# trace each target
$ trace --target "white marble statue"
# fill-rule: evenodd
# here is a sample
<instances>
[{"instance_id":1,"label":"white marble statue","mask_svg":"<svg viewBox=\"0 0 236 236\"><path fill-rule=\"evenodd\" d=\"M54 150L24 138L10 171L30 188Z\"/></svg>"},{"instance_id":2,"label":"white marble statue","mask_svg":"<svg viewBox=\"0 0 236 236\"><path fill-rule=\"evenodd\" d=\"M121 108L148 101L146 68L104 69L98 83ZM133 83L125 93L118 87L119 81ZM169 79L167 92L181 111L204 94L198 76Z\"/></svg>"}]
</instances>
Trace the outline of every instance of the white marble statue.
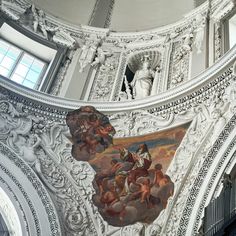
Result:
<instances>
[{"instance_id":1,"label":"white marble statue","mask_svg":"<svg viewBox=\"0 0 236 236\"><path fill-rule=\"evenodd\" d=\"M105 51L100 47L98 48L97 49L96 54L96 58L95 56L93 63L92 61L91 66L95 66L99 64L103 65L105 62L106 58L112 56L112 53L109 51Z\"/></svg>"},{"instance_id":2,"label":"white marble statue","mask_svg":"<svg viewBox=\"0 0 236 236\"><path fill-rule=\"evenodd\" d=\"M39 27L43 34L43 35L47 40L48 38L47 27L46 25L45 14L42 10L38 10L38 13L37 11L34 4L32 4L31 8L33 15L33 29L36 34L38 30Z\"/></svg>"},{"instance_id":3,"label":"white marble statue","mask_svg":"<svg viewBox=\"0 0 236 236\"><path fill-rule=\"evenodd\" d=\"M81 48L81 54L79 60L80 68L79 72L82 73L87 65L90 65L93 61L97 52L98 47L101 42L101 39L99 39L94 36L90 36L90 38L86 40L84 44ZM98 59L101 60L103 59ZM100 63L99 61L98 63ZM105 55L104 56L105 58ZM105 62L105 59L104 60Z\"/></svg>"},{"instance_id":4,"label":"white marble statue","mask_svg":"<svg viewBox=\"0 0 236 236\"><path fill-rule=\"evenodd\" d=\"M204 39L205 22L205 18L200 14L199 13L196 17L196 24L197 26L194 32L195 32L195 35L194 44L197 50L197 52L199 55L202 51L202 47Z\"/></svg>"},{"instance_id":5,"label":"white marble statue","mask_svg":"<svg viewBox=\"0 0 236 236\"><path fill-rule=\"evenodd\" d=\"M153 82L154 77L155 75L155 71L150 68L150 64L148 58L149 57L144 57L143 63L141 69L137 70L131 83L130 84L132 88L133 92L133 98L136 99L144 98L150 95L151 90Z\"/></svg>"}]
</instances>

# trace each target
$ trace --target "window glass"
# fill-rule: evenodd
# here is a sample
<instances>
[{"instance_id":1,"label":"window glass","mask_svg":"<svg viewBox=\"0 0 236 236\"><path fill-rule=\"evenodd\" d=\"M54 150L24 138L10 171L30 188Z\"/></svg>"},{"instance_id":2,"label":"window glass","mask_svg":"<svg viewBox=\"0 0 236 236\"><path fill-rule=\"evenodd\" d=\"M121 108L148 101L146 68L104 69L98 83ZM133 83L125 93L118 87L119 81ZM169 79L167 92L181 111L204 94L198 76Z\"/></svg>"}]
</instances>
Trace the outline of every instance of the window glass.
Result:
<instances>
[{"instance_id":1,"label":"window glass","mask_svg":"<svg viewBox=\"0 0 236 236\"><path fill-rule=\"evenodd\" d=\"M8 77L10 71L5 68L4 67L0 65L0 75L7 77Z\"/></svg>"},{"instance_id":2,"label":"window glass","mask_svg":"<svg viewBox=\"0 0 236 236\"><path fill-rule=\"evenodd\" d=\"M32 70L31 69L27 75L26 79L27 79L32 82L36 83L38 78L40 75L40 73L35 72Z\"/></svg>"},{"instance_id":3,"label":"window glass","mask_svg":"<svg viewBox=\"0 0 236 236\"><path fill-rule=\"evenodd\" d=\"M15 71L15 74L19 75L23 77L25 77L28 72L29 68L22 64L18 64Z\"/></svg>"},{"instance_id":4,"label":"window glass","mask_svg":"<svg viewBox=\"0 0 236 236\"><path fill-rule=\"evenodd\" d=\"M13 58L11 59L16 60L19 56L21 52L20 50L14 47L10 47L6 55L7 56L10 58Z\"/></svg>"},{"instance_id":5,"label":"window glass","mask_svg":"<svg viewBox=\"0 0 236 236\"><path fill-rule=\"evenodd\" d=\"M40 80L42 77L46 67L46 63L18 48L0 39L0 75L1 75L27 87L36 89L39 84Z\"/></svg>"},{"instance_id":6,"label":"window glass","mask_svg":"<svg viewBox=\"0 0 236 236\"><path fill-rule=\"evenodd\" d=\"M12 80L18 83L22 84L22 83L24 80L24 78L16 74L14 74L11 78Z\"/></svg>"},{"instance_id":7,"label":"window glass","mask_svg":"<svg viewBox=\"0 0 236 236\"><path fill-rule=\"evenodd\" d=\"M7 56L5 56L2 61L1 64L1 66L9 70L12 68L13 68L14 62L15 61Z\"/></svg>"},{"instance_id":8,"label":"window glass","mask_svg":"<svg viewBox=\"0 0 236 236\"><path fill-rule=\"evenodd\" d=\"M29 65L30 67L33 62L34 58L31 56L27 54L25 54L22 58L21 63L29 67Z\"/></svg>"},{"instance_id":9,"label":"window glass","mask_svg":"<svg viewBox=\"0 0 236 236\"><path fill-rule=\"evenodd\" d=\"M0 40L0 53L4 55L7 53L9 46L9 45L5 43L5 42Z\"/></svg>"},{"instance_id":10,"label":"window glass","mask_svg":"<svg viewBox=\"0 0 236 236\"><path fill-rule=\"evenodd\" d=\"M22 84L25 86L33 89L35 85L35 83L30 82L32 81L24 80Z\"/></svg>"}]
</instances>

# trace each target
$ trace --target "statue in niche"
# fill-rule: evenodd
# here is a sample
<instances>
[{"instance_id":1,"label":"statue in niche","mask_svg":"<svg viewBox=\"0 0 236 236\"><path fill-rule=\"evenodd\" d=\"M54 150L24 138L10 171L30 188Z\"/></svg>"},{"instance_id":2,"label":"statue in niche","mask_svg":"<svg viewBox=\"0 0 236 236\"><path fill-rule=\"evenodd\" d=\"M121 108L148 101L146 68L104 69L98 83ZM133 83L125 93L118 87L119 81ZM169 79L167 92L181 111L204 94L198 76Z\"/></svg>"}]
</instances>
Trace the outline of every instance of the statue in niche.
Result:
<instances>
[{"instance_id":1,"label":"statue in niche","mask_svg":"<svg viewBox=\"0 0 236 236\"><path fill-rule=\"evenodd\" d=\"M144 98L150 95L152 87L153 81L155 75L155 71L150 68L150 65L149 58L146 54L143 59L143 63L141 69L137 70L131 83L130 84L132 88L133 94L133 98L136 99Z\"/></svg>"}]
</instances>

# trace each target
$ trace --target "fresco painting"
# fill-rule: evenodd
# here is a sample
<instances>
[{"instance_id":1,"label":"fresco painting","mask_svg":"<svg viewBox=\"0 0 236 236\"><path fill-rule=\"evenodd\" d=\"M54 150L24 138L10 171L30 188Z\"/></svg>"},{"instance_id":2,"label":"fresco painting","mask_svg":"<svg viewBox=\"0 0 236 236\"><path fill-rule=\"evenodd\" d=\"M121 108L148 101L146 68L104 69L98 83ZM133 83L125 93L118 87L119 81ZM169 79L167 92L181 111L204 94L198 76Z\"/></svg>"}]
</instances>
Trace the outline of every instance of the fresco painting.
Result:
<instances>
[{"instance_id":1,"label":"fresco painting","mask_svg":"<svg viewBox=\"0 0 236 236\"><path fill-rule=\"evenodd\" d=\"M91 106L84 106L77 110L68 113L66 118L66 122L69 128L72 138L72 144L73 142L72 151L72 156L77 160L88 161L94 158L96 153L104 151L108 147L112 144L113 138L115 131L111 125L108 118L104 115Z\"/></svg>"},{"instance_id":2,"label":"fresco painting","mask_svg":"<svg viewBox=\"0 0 236 236\"><path fill-rule=\"evenodd\" d=\"M93 201L102 216L110 225L117 226L124 226L140 222L150 224L156 219L162 210L166 207L168 199L173 195L174 189L174 184L169 176L165 174L168 167L190 124L185 124L171 129L142 136L125 138L119 138L113 139L115 132L107 117L92 107L81 107L81 108L68 114L67 119L67 123L70 129L73 143L72 154L76 160L87 160L96 172L93 185L96 192L93 197Z\"/></svg>"}]
</instances>

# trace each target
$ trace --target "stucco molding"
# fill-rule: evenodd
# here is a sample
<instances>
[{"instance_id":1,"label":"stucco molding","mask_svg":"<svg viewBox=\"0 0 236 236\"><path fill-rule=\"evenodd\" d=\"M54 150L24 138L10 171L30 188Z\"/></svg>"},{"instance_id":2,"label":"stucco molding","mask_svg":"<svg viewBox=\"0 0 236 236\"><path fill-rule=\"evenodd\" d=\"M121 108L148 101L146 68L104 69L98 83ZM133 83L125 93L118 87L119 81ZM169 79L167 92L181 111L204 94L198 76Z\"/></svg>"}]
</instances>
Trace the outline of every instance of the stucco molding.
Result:
<instances>
[{"instance_id":1,"label":"stucco molding","mask_svg":"<svg viewBox=\"0 0 236 236\"><path fill-rule=\"evenodd\" d=\"M2 87L1 91L5 94L9 94L10 95L9 99L18 100L18 101L26 104L31 102L35 111L40 111L46 109L46 111L51 110L55 111L55 117L58 117L59 114L63 116L69 110L75 109L81 106L88 105L93 105L99 110L107 114L117 113L123 111L131 111L137 109L145 109L152 113L157 113L161 112L163 114L169 111L174 111L176 107L180 106L183 107L191 103L188 99L194 99L194 101L200 100L217 88L227 86L228 82L232 76L232 71L231 67L236 58L236 47L226 53L219 61L209 68L203 73L191 80L186 82L180 86L158 95L148 97L143 99L125 102L90 102L78 101L46 95L46 94L31 90L12 82L7 79L1 78L0 84ZM217 86L214 88L211 86Z\"/></svg>"},{"instance_id":2,"label":"stucco molding","mask_svg":"<svg viewBox=\"0 0 236 236\"><path fill-rule=\"evenodd\" d=\"M121 32L123 33L110 32L108 39L108 41L112 39L116 41L117 40L121 40L124 42L138 41L136 40L140 38L141 40L149 35L152 37L155 36L159 37L159 35L165 35L169 32L185 27L199 14L204 14L208 11L209 3L207 2L192 11L188 14L186 14L184 18L176 23L150 30L143 31L137 32ZM58 27L64 30L73 36L80 38L86 35L95 34L102 37L107 34L108 30L106 29L82 25L74 25L64 21L45 12L45 19L48 24L53 27ZM30 7L32 3L27 0L16 0L13 2L9 0L3 0L2 6L2 10L7 14L13 19L18 20L20 15L24 12ZM21 7L21 9L17 10L18 8L14 9L14 11L11 9L15 7L13 6Z\"/></svg>"},{"instance_id":3,"label":"stucco molding","mask_svg":"<svg viewBox=\"0 0 236 236\"><path fill-rule=\"evenodd\" d=\"M143 225L137 224L117 229L108 225L103 221L96 208L92 203L92 197L93 191L92 182L94 175L92 168L86 163L78 162L72 158L70 153L71 145L68 139L68 129L65 125L65 116L70 108L58 105L57 101L64 101L61 99L31 91L6 80L1 80L1 114L8 119L2 119L3 126L2 139L21 156L23 160L27 161L43 182L46 188L53 193L53 198L62 220L65 224L65 230L73 235L88 233L92 235L99 235L120 233L129 234L130 232L134 235L143 229ZM222 127L222 121L220 125L216 123L225 112L234 112L235 107L234 100L235 87L233 83L232 66L232 49L221 61L230 63L224 64L208 78L208 80L191 90L191 97L185 90L179 104L173 101L164 103L156 107L150 108L147 102L145 109L132 109L127 115L125 111L113 112L107 112L113 123L118 121L116 129L122 131L124 127L124 119L129 121L125 123L130 132L126 134L120 133L120 137L138 135L186 122L180 117L193 121L189 130L176 154L167 172L175 182L175 193L167 208L156 221L146 229L147 235L154 235L159 232L168 235L176 235L178 229L176 225L182 218L184 228L190 218L184 211L191 188L198 175L199 166L201 167L207 152L212 146ZM40 96L41 102L36 98L21 94L16 94L19 90ZM46 98L52 101L55 99L54 103L48 104ZM223 123L230 117L224 115ZM33 140L33 146L27 144ZM150 126L145 125L148 119ZM149 127L147 132L143 127ZM179 232L186 232L181 228ZM4 88L4 83L9 86ZM94 102L90 105L98 104ZM83 103L79 103L78 108ZM142 119L147 116L147 120Z\"/></svg>"},{"instance_id":4,"label":"stucco molding","mask_svg":"<svg viewBox=\"0 0 236 236\"><path fill-rule=\"evenodd\" d=\"M0 192L0 198L1 204L0 209L1 215L6 225L8 230L11 234L11 236L22 236L22 230L26 236L28 233L27 231L28 227L26 220L23 225L26 227L22 227L20 220L15 207L12 202L8 195L9 195L9 192L13 198L15 202L17 202L20 209L20 211L24 219L26 218L22 207L17 197L14 193L14 192L7 182L1 177L0 178L0 187L1 185ZM8 190L3 190L3 187Z\"/></svg>"},{"instance_id":5,"label":"stucco molding","mask_svg":"<svg viewBox=\"0 0 236 236\"><path fill-rule=\"evenodd\" d=\"M6 184L9 188L15 187L15 194L19 191L23 197L24 201L15 195L11 198L20 202L13 202L14 205L21 209L24 213L25 217L18 215L19 217L23 217L23 221L31 225L24 228L23 233L26 233L24 229L27 229L29 235L37 233L37 235L42 235L45 233L50 233L51 236L61 235L60 225L56 211L51 199L48 193L42 183L36 175L27 164L23 161L7 146L0 141L0 152L3 157L8 158L8 161L3 162L1 159L1 170L3 174L1 178L1 182ZM31 187L24 185L24 182L19 182L15 174L19 168L24 177L20 180L26 179L32 185ZM42 207L40 217L37 212L36 207ZM47 218L48 224L43 223L45 220L45 218L39 218L43 216ZM12 163L10 170L9 168L10 166L5 166L9 161ZM6 174L11 180L9 183L9 179L3 179ZM32 198L36 193L38 198ZM30 214L26 209L30 209ZM32 193L29 192L34 189ZM40 199L40 202L37 200Z\"/></svg>"},{"instance_id":6,"label":"stucco molding","mask_svg":"<svg viewBox=\"0 0 236 236\"><path fill-rule=\"evenodd\" d=\"M204 208L206 207L206 200L209 199L209 193L214 185L215 181L218 182L218 178L223 175L224 171L224 167L228 163L233 161L235 163L231 154L230 154L233 148L235 151L235 144L236 138L231 138L227 143L227 140L231 133L235 130L236 118L234 115L225 128L221 133L219 137L216 141L203 162L201 167L195 179L190 192L187 200L185 206L180 222L180 226L178 229L178 235L187 235L191 230L191 235L197 235L203 215ZM194 207L196 207L195 204L197 197L200 203L197 209L197 213L194 217L192 213ZM202 190L204 193L203 197L199 198L198 195ZM224 154L220 153L220 149L224 149ZM209 174L209 171L213 169L212 165L214 166L214 170ZM208 181L204 184L208 186L206 188L203 183ZM211 177L206 178L207 175ZM190 219L192 224L190 226ZM217 158L217 162L215 161Z\"/></svg>"}]
</instances>

